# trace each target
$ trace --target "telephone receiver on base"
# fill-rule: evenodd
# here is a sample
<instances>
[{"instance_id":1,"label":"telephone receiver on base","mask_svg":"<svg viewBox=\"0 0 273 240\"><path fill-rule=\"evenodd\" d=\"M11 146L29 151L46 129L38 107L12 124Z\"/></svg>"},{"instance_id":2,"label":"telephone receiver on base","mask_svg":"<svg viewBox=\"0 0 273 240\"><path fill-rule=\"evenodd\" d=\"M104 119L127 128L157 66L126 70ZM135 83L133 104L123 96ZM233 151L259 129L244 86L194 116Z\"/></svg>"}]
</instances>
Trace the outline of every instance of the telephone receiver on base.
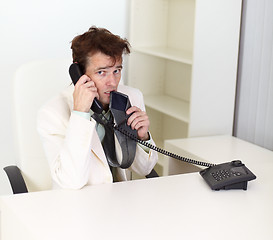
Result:
<instances>
[{"instance_id":1,"label":"telephone receiver on base","mask_svg":"<svg viewBox=\"0 0 273 240\"><path fill-rule=\"evenodd\" d=\"M79 79L83 74L80 68L79 64L75 63L74 63L70 65L69 72L70 75L73 83L75 85ZM92 111L96 113L101 114L103 110L102 104L99 102L97 98L94 98L91 108Z\"/></svg>"}]
</instances>

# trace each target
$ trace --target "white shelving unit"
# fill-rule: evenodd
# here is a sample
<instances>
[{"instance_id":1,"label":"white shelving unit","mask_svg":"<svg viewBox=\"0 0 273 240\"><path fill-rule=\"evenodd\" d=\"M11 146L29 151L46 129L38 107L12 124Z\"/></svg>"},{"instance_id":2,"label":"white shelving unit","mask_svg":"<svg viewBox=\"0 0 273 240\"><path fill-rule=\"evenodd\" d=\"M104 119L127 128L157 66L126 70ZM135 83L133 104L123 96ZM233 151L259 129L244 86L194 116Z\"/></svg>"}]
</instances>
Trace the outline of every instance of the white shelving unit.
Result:
<instances>
[{"instance_id":1,"label":"white shelving unit","mask_svg":"<svg viewBox=\"0 0 273 240\"><path fill-rule=\"evenodd\" d=\"M165 139L172 139L199 136L226 134L232 134L238 55L241 12L241 0L131 0L130 7L130 34L129 38L133 51L129 59L127 84L140 89L144 95L147 112L150 118L151 124L150 130L158 146L163 147ZM169 174L167 161L163 159L159 160L163 176Z\"/></svg>"}]
</instances>

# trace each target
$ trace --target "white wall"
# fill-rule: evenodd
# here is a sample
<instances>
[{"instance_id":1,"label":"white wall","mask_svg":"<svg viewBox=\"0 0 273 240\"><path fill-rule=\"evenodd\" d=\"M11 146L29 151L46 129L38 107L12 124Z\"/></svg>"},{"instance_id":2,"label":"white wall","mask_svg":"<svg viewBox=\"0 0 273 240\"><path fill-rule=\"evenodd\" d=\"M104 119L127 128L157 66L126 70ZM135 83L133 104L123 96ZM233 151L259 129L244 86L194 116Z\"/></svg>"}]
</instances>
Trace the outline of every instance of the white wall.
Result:
<instances>
[{"instance_id":1,"label":"white wall","mask_svg":"<svg viewBox=\"0 0 273 240\"><path fill-rule=\"evenodd\" d=\"M237 90L235 127L234 132L235 136L269 149L273 151L273 0L244 0L243 9L242 26L240 48L240 53Z\"/></svg>"},{"instance_id":2,"label":"white wall","mask_svg":"<svg viewBox=\"0 0 273 240\"><path fill-rule=\"evenodd\" d=\"M70 58L71 54L70 43L73 37L86 31L91 25L95 25L99 27L104 27L117 34L123 37L127 37L127 21L128 17L127 4L127 0L68 0L1 0L0 1L0 106L1 117L0 126L0 195L7 194L11 192L6 175L2 169L5 166L15 163L17 156L14 129L13 131L12 85L13 75L17 67L26 62L34 60L38 60L46 58Z\"/></svg>"}]
</instances>

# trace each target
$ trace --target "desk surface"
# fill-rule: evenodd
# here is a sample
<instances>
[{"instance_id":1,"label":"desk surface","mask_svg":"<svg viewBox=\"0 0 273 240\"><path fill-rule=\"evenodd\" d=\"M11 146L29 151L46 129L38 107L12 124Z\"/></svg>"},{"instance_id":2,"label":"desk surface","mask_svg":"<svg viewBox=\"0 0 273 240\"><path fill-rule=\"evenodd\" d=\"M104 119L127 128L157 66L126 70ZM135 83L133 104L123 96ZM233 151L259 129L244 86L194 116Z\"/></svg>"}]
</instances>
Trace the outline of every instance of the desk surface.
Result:
<instances>
[{"instance_id":1,"label":"desk surface","mask_svg":"<svg viewBox=\"0 0 273 240\"><path fill-rule=\"evenodd\" d=\"M214 151L214 146L211 138L203 138L189 139L190 145L187 149L187 141L181 139L183 147L194 154L198 154L199 148L194 146L206 146L209 140L211 146L207 146L204 154L201 150L201 157L217 163L218 159L231 160L235 157L240 158L257 176L256 180L249 182L247 191L240 190L212 191L198 173L169 176L146 180L142 180L86 187L80 190L58 190L6 196L0 198L1 208L2 239L37 239L41 240L70 239L207 239L273 239L273 183L272 179L273 163L273 152L234 138L226 137L219 137L212 140L222 147L222 151ZM231 145L231 149L227 150Z\"/></svg>"}]
</instances>

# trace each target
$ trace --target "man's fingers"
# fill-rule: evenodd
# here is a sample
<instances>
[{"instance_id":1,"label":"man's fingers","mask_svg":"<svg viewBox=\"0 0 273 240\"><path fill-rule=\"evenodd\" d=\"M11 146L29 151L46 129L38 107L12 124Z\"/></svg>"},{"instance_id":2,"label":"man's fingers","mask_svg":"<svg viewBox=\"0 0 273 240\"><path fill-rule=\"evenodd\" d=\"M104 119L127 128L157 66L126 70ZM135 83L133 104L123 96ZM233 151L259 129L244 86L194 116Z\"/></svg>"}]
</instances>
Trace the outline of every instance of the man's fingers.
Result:
<instances>
[{"instance_id":1,"label":"man's fingers","mask_svg":"<svg viewBox=\"0 0 273 240\"><path fill-rule=\"evenodd\" d=\"M75 86L79 86L86 83L86 82L90 82L92 80L86 75L82 75L77 82Z\"/></svg>"}]
</instances>

